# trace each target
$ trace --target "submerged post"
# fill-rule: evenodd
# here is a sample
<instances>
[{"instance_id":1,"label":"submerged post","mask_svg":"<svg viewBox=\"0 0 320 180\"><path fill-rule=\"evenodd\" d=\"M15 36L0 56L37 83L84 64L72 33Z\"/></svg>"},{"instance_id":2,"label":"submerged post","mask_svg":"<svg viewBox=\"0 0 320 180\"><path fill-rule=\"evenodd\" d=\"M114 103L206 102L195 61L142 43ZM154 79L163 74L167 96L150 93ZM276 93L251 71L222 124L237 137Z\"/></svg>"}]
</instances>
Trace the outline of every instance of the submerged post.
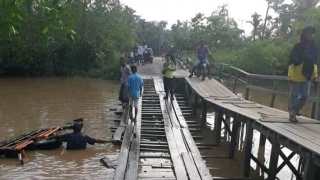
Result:
<instances>
[{"instance_id":1,"label":"submerged post","mask_svg":"<svg viewBox=\"0 0 320 180\"><path fill-rule=\"evenodd\" d=\"M272 147L270 159L269 168L268 179L273 180L277 179L276 178L278 166L278 161L281 149L280 150L280 145L277 141L277 138L275 137L273 138L272 139Z\"/></svg>"},{"instance_id":2,"label":"submerged post","mask_svg":"<svg viewBox=\"0 0 320 180\"><path fill-rule=\"evenodd\" d=\"M221 111L222 110L216 109L215 114L215 142L216 144L220 144L221 138L221 127L223 115Z\"/></svg>"},{"instance_id":3,"label":"submerged post","mask_svg":"<svg viewBox=\"0 0 320 180\"><path fill-rule=\"evenodd\" d=\"M238 131L240 124L240 122L234 118L233 121L232 131L230 144L229 147L229 158L232 159L234 158L236 146L237 144L237 139Z\"/></svg>"},{"instance_id":4,"label":"submerged post","mask_svg":"<svg viewBox=\"0 0 320 180\"><path fill-rule=\"evenodd\" d=\"M201 125L204 127L206 125L207 121L207 104L206 100L202 98L202 110Z\"/></svg>"},{"instance_id":5,"label":"submerged post","mask_svg":"<svg viewBox=\"0 0 320 180\"><path fill-rule=\"evenodd\" d=\"M199 100L198 94L195 93L195 96L193 106L193 115L196 115L197 108L198 104L198 100Z\"/></svg>"},{"instance_id":6,"label":"submerged post","mask_svg":"<svg viewBox=\"0 0 320 180\"><path fill-rule=\"evenodd\" d=\"M307 153L305 157L304 158L303 175L303 180L314 180L315 178L315 170L316 168L313 162L313 159L311 153Z\"/></svg>"},{"instance_id":7,"label":"submerged post","mask_svg":"<svg viewBox=\"0 0 320 180\"><path fill-rule=\"evenodd\" d=\"M244 176L245 178L249 178L250 176L250 171L251 165L250 167L251 157L252 144L253 138L253 129L250 121L248 121L248 123L246 125L246 134L245 147L245 151L244 168Z\"/></svg>"}]
</instances>

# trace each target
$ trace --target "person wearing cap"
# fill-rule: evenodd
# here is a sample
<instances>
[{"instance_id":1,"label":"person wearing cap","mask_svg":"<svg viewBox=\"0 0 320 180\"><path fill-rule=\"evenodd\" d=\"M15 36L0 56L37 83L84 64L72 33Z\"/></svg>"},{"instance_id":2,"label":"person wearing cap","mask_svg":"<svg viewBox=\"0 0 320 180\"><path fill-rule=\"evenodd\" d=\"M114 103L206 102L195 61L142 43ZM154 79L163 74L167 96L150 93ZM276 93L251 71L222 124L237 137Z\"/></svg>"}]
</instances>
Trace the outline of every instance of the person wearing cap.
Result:
<instances>
[{"instance_id":1,"label":"person wearing cap","mask_svg":"<svg viewBox=\"0 0 320 180\"><path fill-rule=\"evenodd\" d=\"M81 124L74 124L73 128L73 132L64 134L62 135L57 135L50 137L50 139L57 138L55 139L60 139L64 142L67 142L67 146L66 149L69 150L81 150L86 148L87 144L93 145L96 143L109 143L112 141L103 140L91 137L82 133L81 134L82 126Z\"/></svg>"},{"instance_id":2,"label":"person wearing cap","mask_svg":"<svg viewBox=\"0 0 320 180\"><path fill-rule=\"evenodd\" d=\"M316 65L317 55L318 51L315 39L315 28L312 26L308 26L303 29L301 33L300 40L293 48L289 57L288 78L290 88L288 108L289 108L289 120L292 122L298 122L296 116L302 115L301 110L306 103L310 93L310 89L312 82L317 76L318 72L317 63Z\"/></svg>"}]
</instances>

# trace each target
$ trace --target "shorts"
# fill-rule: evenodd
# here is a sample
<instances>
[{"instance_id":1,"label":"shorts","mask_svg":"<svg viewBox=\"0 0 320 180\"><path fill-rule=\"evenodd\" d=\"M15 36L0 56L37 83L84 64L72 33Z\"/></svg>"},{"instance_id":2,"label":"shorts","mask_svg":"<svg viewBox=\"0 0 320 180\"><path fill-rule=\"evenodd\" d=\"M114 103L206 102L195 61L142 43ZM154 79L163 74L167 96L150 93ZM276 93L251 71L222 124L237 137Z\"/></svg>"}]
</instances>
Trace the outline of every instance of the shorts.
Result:
<instances>
[{"instance_id":1,"label":"shorts","mask_svg":"<svg viewBox=\"0 0 320 180\"><path fill-rule=\"evenodd\" d=\"M165 57L166 53L164 52L162 52L162 57Z\"/></svg>"},{"instance_id":2,"label":"shorts","mask_svg":"<svg viewBox=\"0 0 320 180\"><path fill-rule=\"evenodd\" d=\"M196 57L196 61L194 65L195 67L199 66L199 65L201 61L197 58ZM206 64L209 65L209 63L207 59L205 59Z\"/></svg>"},{"instance_id":3,"label":"shorts","mask_svg":"<svg viewBox=\"0 0 320 180\"><path fill-rule=\"evenodd\" d=\"M134 57L129 57L129 62L130 64L134 64Z\"/></svg>"},{"instance_id":4,"label":"shorts","mask_svg":"<svg viewBox=\"0 0 320 180\"><path fill-rule=\"evenodd\" d=\"M129 98L129 105L133 105L133 107L138 108L138 105L139 99L134 98L130 97Z\"/></svg>"},{"instance_id":5,"label":"shorts","mask_svg":"<svg viewBox=\"0 0 320 180\"><path fill-rule=\"evenodd\" d=\"M138 57L139 62L141 60L143 60L143 55L139 54Z\"/></svg>"}]
</instances>

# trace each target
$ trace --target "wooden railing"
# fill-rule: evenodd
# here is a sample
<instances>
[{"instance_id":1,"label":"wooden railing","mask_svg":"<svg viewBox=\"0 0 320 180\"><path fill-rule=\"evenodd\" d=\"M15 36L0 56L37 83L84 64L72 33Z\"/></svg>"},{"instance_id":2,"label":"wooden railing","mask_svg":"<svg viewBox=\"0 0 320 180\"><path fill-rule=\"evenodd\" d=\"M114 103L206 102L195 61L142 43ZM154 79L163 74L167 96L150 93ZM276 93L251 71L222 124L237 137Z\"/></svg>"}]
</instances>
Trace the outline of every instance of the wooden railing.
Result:
<instances>
[{"instance_id":1,"label":"wooden railing","mask_svg":"<svg viewBox=\"0 0 320 180\"><path fill-rule=\"evenodd\" d=\"M288 92L279 91L278 86L280 82L288 82L287 76L264 75L258 74L252 74L227 64L220 63L215 66L214 70L214 74L218 75L218 77L223 78L227 78L227 82L224 84L228 87L234 92L236 92L238 83L241 83L245 85L245 99L249 101L250 91L251 90L259 91L265 93L270 94L271 97L269 106L274 107L276 97L283 97L288 98ZM317 84L316 91L316 96L309 96L308 101L312 103L311 114L311 118L316 119L320 119L318 118L319 112L319 105L320 101L319 96L319 78L317 78L315 82L316 86ZM254 85L252 83L257 81L273 81L273 89L271 89ZM233 79L232 87L230 87L230 83Z\"/></svg>"},{"instance_id":2,"label":"wooden railing","mask_svg":"<svg viewBox=\"0 0 320 180\"><path fill-rule=\"evenodd\" d=\"M276 97L283 97L288 98L288 92L279 91L278 86L280 82L287 82L287 77L285 76L268 75L252 74L240 69L227 64L221 63L212 64L212 74L216 76L225 80L224 85L226 86L235 93L238 85L245 85L245 99L249 101L250 94L250 90L262 92L270 95L270 101L269 106L274 108ZM320 86L320 78L318 77L314 86L312 86L314 92L316 92L316 96L310 96L308 101L312 103L311 114L311 118L320 120L320 110L319 106L320 100L319 96ZM272 89L254 85L253 83L258 81L272 81L273 85ZM184 68L189 69L193 67L193 63L190 58L186 58L181 64Z\"/></svg>"}]
</instances>

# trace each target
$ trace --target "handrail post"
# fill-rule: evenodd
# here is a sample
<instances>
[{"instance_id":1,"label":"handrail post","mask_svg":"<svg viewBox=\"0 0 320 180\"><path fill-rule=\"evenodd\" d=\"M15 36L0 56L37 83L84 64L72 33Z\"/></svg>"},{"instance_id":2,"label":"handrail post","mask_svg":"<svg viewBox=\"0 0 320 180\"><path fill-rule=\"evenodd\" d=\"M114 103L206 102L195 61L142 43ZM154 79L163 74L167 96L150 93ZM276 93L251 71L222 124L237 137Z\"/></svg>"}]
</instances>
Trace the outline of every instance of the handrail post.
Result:
<instances>
[{"instance_id":1,"label":"handrail post","mask_svg":"<svg viewBox=\"0 0 320 180\"><path fill-rule=\"evenodd\" d=\"M236 90L236 87L239 75L239 73L236 73L234 82L233 87L233 91L235 94Z\"/></svg>"},{"instance_id":2,"label":"handrail post","mask_svg":"<svg viewBox=\"0 0 320 180\"><path fill-rule=\"evenodd\" d=\"M231 74L231 68L232 67L228 66L228 77L227 86L228 88L230 84Z\"/></svg>"},{"instance_id":3,"label":"handrail post","mask_svg":"<svg viewBox=\"0 0 320 180\"><path fill-rule=\"evenodd\" d=\"M275 92L273 92L273 94L271 96L270 107L274 107L274 104L276 96ZM274 82L274 86L273 91L276 91L279 83L279 80L275 80Z\"/></svg>"},{"instance_id":4,"label":"handrail post","mask_svg":"<svg viewBox=\"0 0 320 180\"><path fill-rule=\"evenodd\" d=\"M316 107L315 118L318 120L320 120L320 115L319 111L320 111L319 101L318 101L317 100ZM319 98L320 88L320 82L316 83L318 84L317 89L317 96L316 96L318 100L319 100L320 97Z\"/></svg>"},{"instance_id":5,"label":"handrail post","mask_svg":"<svg viewBox=\"0 0 320 180\"><path fill-rule=\"evenodd\" d=\"M247 78L247 82L245 94L245 100L249 100L249 95L250 91L248 85L250 85L250 80L248 76Z\"/></svg>"}]
</instances>

